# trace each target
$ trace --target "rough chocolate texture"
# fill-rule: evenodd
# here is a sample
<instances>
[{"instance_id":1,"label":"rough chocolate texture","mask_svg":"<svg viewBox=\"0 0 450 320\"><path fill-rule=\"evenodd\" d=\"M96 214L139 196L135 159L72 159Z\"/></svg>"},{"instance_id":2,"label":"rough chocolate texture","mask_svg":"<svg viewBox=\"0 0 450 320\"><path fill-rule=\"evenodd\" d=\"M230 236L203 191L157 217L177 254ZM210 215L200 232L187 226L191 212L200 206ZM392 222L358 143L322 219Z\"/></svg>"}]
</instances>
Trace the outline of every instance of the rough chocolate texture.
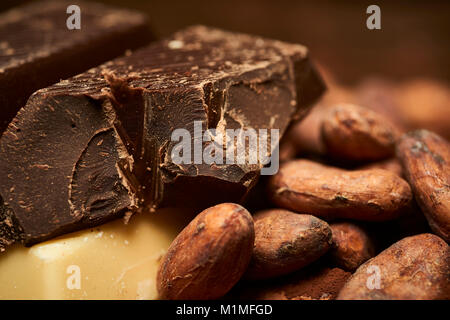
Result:
<instances>
[{"instance_id":1,"label":"rough chocolate texture","mask_svg":"<svg viewBox=\"0 0 450 320\"><path fill-rule=\"evenodd\" d=\"M261 165L244 165L174 164L170 156L172 147L171 134L174 129L185 128L193 135L193 121L200 121L204 129L213 128L224 130L228 128L279 129L282 135L292 118L302 116L325 88L308 61L307 51L305 47L197 26L183 30L169 39L155 43L126 57L115 60L35 93L9 126L0 142L0 193L11 208L24 231L27 245L64 233L103 222L118 216L126 210L146 207L176 206L204 208L214 203L229 201L240 201L257 181ZM310 93L301 94L306 88Z\"/></svg>"},{"instance_id":2,"label":"rough chocolate texture","mask_svg":"<svg viewBox=\"0 0 450 320\"><path fill-rule=\"evenodd\" d=\"M5 132L0 142L0 152L2 156L0 162L1 192L24 231L26 241L31 243L35 240L44 240L65 232L71 231L74 227L99 223L112 218L131 203L126 190L121 183L115 164L119 160L113 131L104 116L101 107L86 96L73 96L61 95L48 96L39 92L30 98L25 108L21 110Z\"/></svg>"},{"instance_id":3,"label":"rough chocolate texture","mask_svg":"<svg viewBox=\"0 0 450 320\"><path fill-rule=\"evenodd\" d=\"M130 181L138 181L136 188L146 203L155 206L175 205L204 208L218 202L231 201L240 202L259 175L260 165L244 165L174 164L170 157L173 146L179 142L170 141L172 130L179 128L187 129L194 139L194 121L200 121L204 129L214 129L223 132L227 129L280 129L282 135L293 117L302 117L307 111L309 106L325 88L309 62L306 47L239 34L233 34L196 25L176 34L172 38L149 47L137 53L122 66L107 66L103 71L109 84L112 106L116 114L114 125L122 140L127 142L127 150L134 158L134 167L127 175ZM140 115L140 122L134 121L136 114L128 110L135 110ZM308 90L308 94L296 94Z\"/></svg>"},{"instance_id":4,"label":"rough chocolate texture","mask_svg":"<svg viewBox=\"0 0 450 320\"><path fill-rule=\"evenodd\" d=\"M145 15L127 10L117 9L94 3L76 2L81 10L81 30L67 30L66 19L70 16L66 12L67 7L73 3L69 1L39 1L9 11L0 15L0 87L2 91L0 98L1 111L0 118L0 135L6 128L8 124L34 91L84 71L103 62L123 54L128 49L134 49L148 43L152 38Z\"/></svg>"},{"instance_id":5,"label":"rough chocolate texture","mask_svg":"<svg viewBox=\"0 0 450 320\"><path fill-rule=\"evenodd\" d=\"M9 207L5 205L3 200L0 195L0 252L5 251L6 247L12 244L17 241L20 241L22 236L22 231L17 221L14 221L14 216L12 211Z\"/></svg>"}]
</instances>

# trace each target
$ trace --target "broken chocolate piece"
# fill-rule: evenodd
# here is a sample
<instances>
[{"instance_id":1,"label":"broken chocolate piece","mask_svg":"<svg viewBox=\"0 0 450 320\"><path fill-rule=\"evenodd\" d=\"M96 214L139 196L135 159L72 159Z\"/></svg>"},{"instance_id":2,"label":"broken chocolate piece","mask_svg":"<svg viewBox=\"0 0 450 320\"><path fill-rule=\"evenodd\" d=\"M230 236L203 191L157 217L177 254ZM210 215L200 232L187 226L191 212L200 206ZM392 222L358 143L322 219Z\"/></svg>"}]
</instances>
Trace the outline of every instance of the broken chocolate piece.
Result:
<instances>
[{"instance_id":1,"label":"broken chocolate piece","mask_svg":"<svg viewBox=\"0 0 450 320\"><path fill-rule=\"evenodd\" d=\"M301 117L325 87L309 62L306 47L198 26L185 29L169 39L155 43L127 57L117 59L77 76L36 92L19 112L0 140L0 191L24 232L25 244L31 244L71 231L98 224L121 215L127 210L146 207L180 206L201 208L223 201L241 201L258 178L262 164L177 164L171 158L171 152L176 142L171 140L172 131L179 128L188 130L195 137L194 122L200 123L204 129L280 129L280 136L295 116Z\"/></svg>"},{"instance_id":2,"label":"broken chocolate piece","mask_svg":"<svg viewBox=\"0 0 450 320\"><path fill-rule=\"evenodd\" d=\"M148 43L152 37L148 29L148 24L145 16L139 13L127 10L113 8L99 4L83 2L76 2L81 10L81 30L69 30L66 24L66 20L70 15L66 13L67 7L73 2L63 1L39 1L9 11L0 15L0 87L2 91L0 98L1 111L0 116L0 136L19 109L24 106L28 98L34 91L79 73L122 54L128 49L134 49Z\"/></svg>"},{"instance_id":3,"label":"broken chocolate piece","mask_svg":"<svg viewBox=\"0 0 450 320\"><path fill-rule=\"evenodd\" d=\"M15 217L23 230L26 243L32 243L36 240L43 240L87 226L99 224L118 216L131 204L127 189L123 186L115 165L119 158L114 133L104 116L101 106L90 98L82 95L55 94L47 96L44 90L32 95L25 107L21 109L0 140L0 174L1 188L0 193L4 196L4 200L15 213Z\"/></svg>"},{"instance_id":4,"label":"broken chocolate piece","mask_svg":"<svg viewBox=\"0 0 450 320\"><path fill-rule=\"evenodd\" d=\"M123 157L133 161L121 169L130 181L137 181L134 187L144 205L158 206L186 206L201 209L214 204L227 201L241 202L248 191L257 181L262 164L214 164L200 163L178 164L171 159L171 152L178 141L171 141L173 129L184 128L190 133L193 149L195 136L195 122L200 122L204 130L211 129L224 133L228 129L278 129L281 136L293 117L302 118L324 89L323 83L311 64L305 47L246 35L226 32L201 26L194 26L177 33L173 37L138 52L124 64L134 71L129 74L118 64L105 68L104 73L111 89L111 104L114 111L114 126L127 147L128 156Z\"/></svg>"}]
</instances>

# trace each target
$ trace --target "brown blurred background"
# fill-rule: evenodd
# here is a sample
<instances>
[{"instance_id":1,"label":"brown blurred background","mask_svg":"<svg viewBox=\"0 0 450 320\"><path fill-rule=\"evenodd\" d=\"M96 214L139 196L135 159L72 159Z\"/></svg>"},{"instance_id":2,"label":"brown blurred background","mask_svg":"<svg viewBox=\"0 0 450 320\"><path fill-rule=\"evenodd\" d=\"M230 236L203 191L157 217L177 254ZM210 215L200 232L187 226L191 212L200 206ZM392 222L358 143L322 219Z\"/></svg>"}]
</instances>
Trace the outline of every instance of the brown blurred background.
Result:
<instances>
[{"instance_id":1,"label":"brown blurred background","mask_svg":"<svg viewBox=\"0 0 450 320\"><path fill-rule=\"evenodd\" d=\"M450 28L450 1L408 1L404 0L390 1L339 1L323 0L309 1L229 0L223 1L189 0L149 1L141 0L98 0L102 2L137 9L147 13L151 20L155 33L160 36L166 36L179 29L192 24L205 24L231 30L255 34L308 45L314 58L329 69L343 83L352 84L369 75L380 75L394 79L416 78L424 76L449 81L449 69L450 45L448 39ZM371 3L381 7L382 30L368 30L365 23L367 16L366 9ZM0 11L29 1L19 0L1 0Z\"/></svg>"}]
</instances>

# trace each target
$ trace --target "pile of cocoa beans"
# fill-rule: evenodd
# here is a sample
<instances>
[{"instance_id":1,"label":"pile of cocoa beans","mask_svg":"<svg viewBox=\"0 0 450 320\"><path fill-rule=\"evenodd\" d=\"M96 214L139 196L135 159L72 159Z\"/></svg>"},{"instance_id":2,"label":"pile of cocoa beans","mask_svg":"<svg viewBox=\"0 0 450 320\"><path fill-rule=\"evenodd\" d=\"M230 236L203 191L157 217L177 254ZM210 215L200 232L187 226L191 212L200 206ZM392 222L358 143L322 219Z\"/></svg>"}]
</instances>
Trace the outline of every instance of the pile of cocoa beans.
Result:
<instances>
[{"instance_id":1,"label":"pile of cocoa beans","mask_svg":"<svg viewBox=\"0 0 450 320\"><path fill-rule=\"evenodd\" d=\"M165 299L439 299L450 299L450 145L445 130L450 130L450 117L433 120L440 134L424 129L412 129L401 124L395 112L390 113L348 102L343 93L334 91L332 98L326 96L302 122L293 125L280 143L280 168L277 174L260 180L244 204L223 203L202 211L176 238L161 261L157 281L160 298ZM370 89L382 97L383 87L376 83ZM373 104L387 105L389 101L382 99ZM366 88L362 96L366 98L371 91ZM420 105L426 114L427 104Z\"/></svg>"}]
</instances>

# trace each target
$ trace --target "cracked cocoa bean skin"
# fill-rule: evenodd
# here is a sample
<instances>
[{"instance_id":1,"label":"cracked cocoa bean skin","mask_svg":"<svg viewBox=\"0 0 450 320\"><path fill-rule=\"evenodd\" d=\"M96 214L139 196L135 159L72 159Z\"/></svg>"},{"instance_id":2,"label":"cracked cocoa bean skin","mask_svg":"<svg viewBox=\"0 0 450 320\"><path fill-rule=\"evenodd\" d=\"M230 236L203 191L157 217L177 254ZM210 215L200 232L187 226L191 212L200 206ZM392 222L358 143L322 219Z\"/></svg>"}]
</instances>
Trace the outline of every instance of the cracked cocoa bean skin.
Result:
<instances>
[{"instance_id":1,"label":"cracked cocoa bean skin","mask_svg":"<svg viewBox=\"0 0 450 320\"><path fill-rule=\"evenodd\" d=\"M334 263L341 268L348 271L354 271L363 263L375 255L375 246L368 234L362 227L350 222L338 222L330 224L332 232L332 237L333 245L329 252L330 255Z\"/></svg>"},{"instance_id":2,"label":"cracked cocoa bean skin","mask_svg":"<svg viewBox=\"0 0 450 320\"><path fill-rule=\"evenodd\" d=\"M268 186L269 196L275 204L283 208L302 213L308 213L326 219L342 218L369 221L384 221L394 219L406 212L410 207L412 199L412 194L408 183L392 172L381 169L355 170L351 171L323 165L309 160L294 160L282 164L278 173L270 178Z\"/></svg>"},{"instance_id":3,"label":"cracked cocoa bean skin","mask_svg":"<svg viewBox=\"0 0 450 320\"><path fill-rule=\"evenodd\" d=\"M192 299L217 299L226 294L237 282L241 278L247 267L251 258L255 235L254 230L253 219L246 209L237 204L229 203L224 203L209 208L203 211L178 235L169 248L160 265L157 276L157 288L161 299L177 300Z\"/></svg>"},{"instance_id":4,"label":"cracked cocoa bean skin","mask_svg":"<svg viewBox=\"0 0 450 320\"><path fill-rule=\"evenodd\" d=\"M418 130L406 134L401 137L397 147L397 154L399 159L402 164L406 179L410 184L416 200L428 221L432 231L448 242L450 241L450 144L443 138L436 134L426 130Z\"/></svg>"},{"instance_id":5,"label":"cracked cocoa bean skin","mask_svg":"<svg viewBox=\"0 0 450 320\"><path fill-rule=\"evenodd\" d=\"M431 234L421 234L402 239L359 267L339 293L338 300L417 300L450 299L450 250L448 244L438 236Z\"/></svg>"},{"instance_id":6,"label":"cracked cocoa bean skin","mask_svg":"<svg viewBox=\"0 0 450 320\"><path fill-rule=\"evenodd\" d=\"M298 214L287 210L277 209L269 209L257 213L253 216L255 223L255 244L252 259L245 275L246 278L252 280L270 278L286 274L299 269L313 262L327 252L331 244L331 230L328 224L324 221L310 215L302 214Z\"/></svg>"},{"instance_id":7,"label":"cracked cocoa bean skin","mask_svg":"<svg viewBox=\"0 0 450 320\"><path fill-rule=\"evenodd\" d=\"M390 158L390 159L373 162L367 164L356 168L360 170L365 169L384 169L392 172L403 178L404 178L403 174L403 170L401 165L397 158Z\"/></svg>"},{"instance_id":8,"label":"cracked cocoa bean skin","mask_svg":"<svg viewBox=\"0 0 450 320\"><path fill-rule=\"evenodd\" d=\"M369 109L355 105L349 104L340 104L329 110L328 116L323 119L321 130L321 135L326 149L326 153L336 159L351 161L372 161L385 159L391 157L395 154L395 143L400 133L400 131L384 117Z\"/></svg>"}]
</instances>

